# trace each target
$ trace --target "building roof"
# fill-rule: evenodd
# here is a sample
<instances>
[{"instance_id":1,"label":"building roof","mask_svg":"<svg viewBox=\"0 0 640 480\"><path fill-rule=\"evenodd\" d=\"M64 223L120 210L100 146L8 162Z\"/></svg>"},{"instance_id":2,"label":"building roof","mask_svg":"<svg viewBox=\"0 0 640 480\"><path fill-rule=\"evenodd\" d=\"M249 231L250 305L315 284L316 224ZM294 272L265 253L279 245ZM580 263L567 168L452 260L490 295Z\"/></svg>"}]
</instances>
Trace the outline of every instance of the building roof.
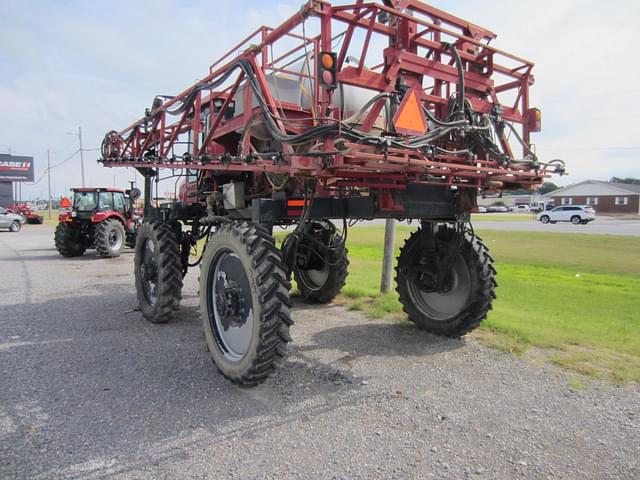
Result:
<instances>
[{"instance_id":1,"label":"building roof","mask_svg":"<svg viewBox=\"0 0 640 480\"><path fill-rule=\"evenodd\" d=\"M630 191L631 192L640 194L640 184L631 184L615 183L614 185L619 186L617 187L623 188Z\"/></svg>"},{"instance_id":2,"label":"building roof","mask_svg":"<svg viewBox=\"0 0 640 480\"><path fill-rule=\"evenodd\" d=\"M592 196L640 195L640 185L635 185L593 180L588 180L564 187L548 193L547 197Z\"/></svg>"}]
</instances>

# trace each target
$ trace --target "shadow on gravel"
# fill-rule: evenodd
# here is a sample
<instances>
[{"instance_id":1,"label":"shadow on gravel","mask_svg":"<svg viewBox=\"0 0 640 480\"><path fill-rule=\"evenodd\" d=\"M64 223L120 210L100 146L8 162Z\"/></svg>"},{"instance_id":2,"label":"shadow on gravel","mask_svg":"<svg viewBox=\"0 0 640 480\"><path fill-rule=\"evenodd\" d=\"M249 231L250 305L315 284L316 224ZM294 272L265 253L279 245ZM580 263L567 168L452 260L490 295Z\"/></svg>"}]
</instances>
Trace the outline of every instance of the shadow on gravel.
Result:
<instances>
[{"instance_id":1,"label":"shadow on gravel","mask_svg":"<svg viewBox=\"0 0 640 480\"><path fill-rule=\"evenodd\" d=\"M186 447L206 444L239 435L258 435L278 427L307 420L348 404L360 384L347 369L315 360L294 347L291 356L265 384L253 389L239 389L218 374L207 351L198 310L193 298L187 299L174 321L164 325L152 325L141 318L133 287L114 278L102 285L100 295L71 295L38 303L7 306L0 319L0 342L7 347L0 352L3 387L0 394L0 478L108 478L117 473L134 472L149 461L150 451L157 461L169 461ZM321 336L319 348L335 348L335 339Z\"/></svg>"},{"instance_id":2,"label":"shadow on gravel","mask_svg":"<svg viewBox=\"0 0 640 480\"><path fill-rule=\"evenodd\" d=\"M349 362L361 357L372 356L400 356L404 357L411 356L422 357L426 355L434 355L464 347L464 341L444 338L432 335L422 331L412 326L407 327L391 324L361 324L340 326L318 332L312 336L313 345L300 347L304 351L320 349L335 349L350 352L344 361Z\"/></svg>"}]
</instances>

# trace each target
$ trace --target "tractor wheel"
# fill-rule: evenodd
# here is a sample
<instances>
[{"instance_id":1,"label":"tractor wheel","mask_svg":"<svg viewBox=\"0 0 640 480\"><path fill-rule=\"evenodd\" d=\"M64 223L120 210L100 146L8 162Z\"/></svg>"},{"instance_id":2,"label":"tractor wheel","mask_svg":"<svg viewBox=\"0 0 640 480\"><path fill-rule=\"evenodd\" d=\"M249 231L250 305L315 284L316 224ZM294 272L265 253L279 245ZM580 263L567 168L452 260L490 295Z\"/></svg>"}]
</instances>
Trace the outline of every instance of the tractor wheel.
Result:
<instances>
[{"instance_id":1,"label":"tractor wheel","mask_svg":"<svg viewBox=\"0 0 640 480\"><path fill-rule=\"evenodd\" d=\"M183 279L179 247L175 232L169 224L156 221L144 222L138 231L135 249L134 266L135 285L140 308L144 318L153 323L166 323L172 319L178 309L182 294Z\"/></svg>"},{"instance_id":2,"label":"tractor wheel","mask_svg":"<svg viewBox=\"0 0 640 480\"><path fill-rule=\"evenodd\" d=\"M55 231L54 239L56 248L61 255L65 257L73 257L82 256L86 250L86 246L80 241L78 241L78 233L74 227L67 223L59 223Z\"/></svg>"},{"instance_id":3,"label":"tractor wheel","mask_svg":"<svg viewBox=\"0 0 640 480\"><path fill-rule=\"evenodd\" d=\"M396 271L397 292L401 303L410 320L420 328L435 334L451 337L460 337L478 327L485 318L492 305L497 284L495 279L496 271L493 265L493 260L485 246L478 237L469 232L459 233L445 229L444 241L459 242L459 248L452 260L452 267L444 287L440 289L425 286L425 279L417 267L425 266L429 272L429 264L435 260L424 251L421 229L413 233L401 250Z\"/></svg>"},{"instance_id":4,"label":"tractor wheel","mask_svg":"<svg viewBox=\"0 0 640 480\"><path fill-rule=\"evenodd\" d=\"M286 355L286 344L290 341L289 328L292 323L289 312L292 305L289 298L290 285L287 279L287 269L271 235L264 228L254 224L235 222L221 225L211 237L204 253L200 278L200 309L207 345L213 361L223 376L239 386L254 386L264 381L275 368L277 362Z\"/></svg>"},{"instance_id":5,"label":"tractor wheel","mask_svg":"<svg viewBox=\"0 0 640 480\"><path fill-rule=\"evenodd\" d=\"M17 221L13 221L9 228L10 232L16 233L20 231L21 229L21 224L20 222L16 220Z\"/></svg>"},{"instance_id":6,"label":"tractor wheel","mask_svg":"<svg viewBox=\"0 0 640 480\"><path fill-rule=\"evenodd\" d=\"M305 228L303 235L297 247L297 259L304 259L304 263L297 262L294 268L294 277L297 285L303 297L309 302L322 304L331 302L340 292L344 285L348 272L348 253L343 240L337 233L334 226L329 222L314 222L309 223Z\"/></svg>"},{"instance_id":7,"label":"tractor wheel","mask_svg":"<svg viewBox=\"0 0 640 480\"><path fill-rule=\"evenodd\" d=\"M124 249L125 239L125 231L124 227L120 221L114 218L111 218L104 221L97 225L95 232L95 245L98 255L104 258L112 258L119 257Z\"/></svg>"}]
</instances>

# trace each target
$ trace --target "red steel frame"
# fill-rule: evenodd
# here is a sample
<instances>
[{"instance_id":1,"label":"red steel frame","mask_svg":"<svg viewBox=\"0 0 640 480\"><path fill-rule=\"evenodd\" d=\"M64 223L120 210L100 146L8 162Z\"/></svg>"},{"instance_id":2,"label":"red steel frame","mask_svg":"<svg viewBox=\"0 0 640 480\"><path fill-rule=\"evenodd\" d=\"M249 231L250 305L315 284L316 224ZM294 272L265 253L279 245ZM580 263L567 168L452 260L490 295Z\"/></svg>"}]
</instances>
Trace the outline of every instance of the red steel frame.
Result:
<instances>
[{"instance_id":1,"label":"red steel frame","mask_svg":"<svg viewBox=\"0 0 640 480\"><path fill-rule=\"evenodd\" d=\"M486 156L473 159L449 154L428 154L401 148L382 149L344 141L336 148L337 136L326 138L314 147L314 154L293 151L285 146L286 162L252 156L248 135L240 146L229 144L229 136L245 129L259 108L252 108L250 88L244 88L244 108L242 114L226 119L225 113L247 80L240 69L222 90L206 93L196 88L218 79L234 67L239 59L245 59L252 67L267 105L274 115L301 121L294 126L278 122L281 129L297 135L314 125L341 119L343 113L331 103L336 92L322 86L305 72L293 71L284 66L300 52L332 51L332 32L342 32L342 45L338 52L338 79L343 84L372 90L372 96L379 92L394 92L399 78L411 88L417 89L426 108L442 119L458 81L458 72L452 55L443 44L444 40L454 45L465 66L466 97L475 111L489 114L500 105L504 120L521 125L523 141L528 145L532 128L529 89L533 82L533 63L496 48L489 44L497 37L494 33L416 0L395 0L395 7L359 0L350 5L334 6L324 0L309 0L300 11L276 28L260 27L210 67L209 75L118 133L120 142L113 154L102 160L105 166L127 166L143 169L169 168L229 172L281 173L299 177L311 177L321 180L325 187L364 187L384 189L404 189L409 182L475 188L490 192L513 188L532 188L540 184L549 172L544 167L506 166ZM310 79L313 85L313 108L303 109L300 105L276 101L269 87L266 76L275 73ZM365 67L374 35L386 37L389 42L383 53L384 62L371 70ZM384 105L380 99L369 110L358 129L370 133ZM305 37L293 32L309 19L319 19L319 35ZM363 39L358 65L352 66L344 62L357 36ZM273 45L279 42L297 42L290 50L274 59L268 57ZM191 140L190 156L174 156L176 146L187 134ZM181 115L170 115L169 110L186 102L187 107ZM212 112L221 101L224 106L205 123L204 112ZM508 142L501 139L503 151L514 157ZM388 14L392 21L379 22L379 14ZM323 118L315 112L328 112L329 118ZM153 156L144 157L153 148Z\"/></svg>"}]
</instances>

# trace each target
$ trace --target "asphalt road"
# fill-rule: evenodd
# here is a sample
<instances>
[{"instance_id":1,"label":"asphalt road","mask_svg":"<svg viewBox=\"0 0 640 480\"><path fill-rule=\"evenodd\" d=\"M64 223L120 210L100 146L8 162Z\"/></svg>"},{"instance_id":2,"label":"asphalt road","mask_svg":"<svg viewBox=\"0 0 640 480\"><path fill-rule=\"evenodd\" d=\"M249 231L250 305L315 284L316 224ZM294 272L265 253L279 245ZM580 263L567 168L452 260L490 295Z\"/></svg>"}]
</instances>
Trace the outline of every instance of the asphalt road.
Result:
<instances>
[{"instance_id":1,"label":"asphalt road","mask_svg":"<svg viewBox=\"0 0 640 480\"><path fill-rule=\"evenodd\" d=\"M634 220L622 220L610 217L599 216L596 220L586 225L575 225L568 223L546 224L546 225L534 220L524 222L520 221L478 221L474 223L475 228L481 229L543 232L566 233L593 234L620 235L640 236L640 219Z\"/></svg>"},{"instance_id":2,"label":"asphalt road","mask_svg":"<svg viewBox=\"0 0 640 480\"><path fill-rule=\"evenodd\" d=\"M275 376L256 389L238 389L220 377L208 358L197 310L196 271L187 275L183 306L175 322L158 326L146 323L135 309L131 250L118 259L102 260L92 252L79 259L63 259L53 250L50 226L26 226L20 234L0 233L0 479L206 479L319 478L512 479L516 478L613 479L640 478L640 386L617 388L594 383L582 391L571 391L565 373L478 346L474 341L445 340L387 320L369 320L339 307L312 308L297 303L290 356Z\"/></svg>"},{"instance_id":3,"label":"asphalt road","mask_svg":"<svg viewBox=\"0 0 640 480\"><path fill-rule=\"evenodd\" d=\"M545 225L533 219L524 221L520 220L509 220L510 213L503 214L489 214L494 217L497 215L503 215L501 221L485 220L480 220L474 219L473 224L475 229L480 230L484 229L516 231L548 232L553 233L565 233L610 235L635 236L640 236L640 218L628 220L612 217L598 216L596 220L586 225L574 225L567 222ZM378 219L376 220L359 223L359 225L381 225L386 222L383 220Z\"/></svg>"}]
</instances>

